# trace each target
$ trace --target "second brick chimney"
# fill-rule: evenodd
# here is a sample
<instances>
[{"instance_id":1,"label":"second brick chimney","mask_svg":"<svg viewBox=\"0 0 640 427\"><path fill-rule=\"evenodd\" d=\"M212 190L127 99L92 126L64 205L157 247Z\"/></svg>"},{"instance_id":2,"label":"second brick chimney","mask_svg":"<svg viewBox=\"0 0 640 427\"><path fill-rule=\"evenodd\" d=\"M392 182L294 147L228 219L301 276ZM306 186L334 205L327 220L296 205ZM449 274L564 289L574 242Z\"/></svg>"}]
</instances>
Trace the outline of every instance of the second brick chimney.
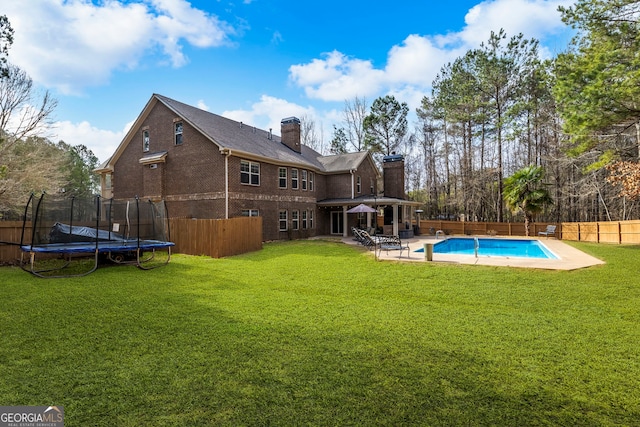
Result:
<instances>
[{"instance_id":1,"label":"second brick chimney","mask_svg":"<svg viewBox=\"0 0 640 427\"><path fill-rule=\"evenodd\" d=\"M297 153L301 153L301 123L299 119L295 117L289 117L281 120L281 142L288 147Z\"/></svg>"},{"instance_id":2,"label":"second brick chimney","mask_svg":"<svg viewBox=\"0 0 640 427\"><path fill-rule=\"evenodd\" d=\"M405 176L404 157L401 155L394 154L383 157L383 171L384 193L385 197L390 197L404 199L405 197L405 191L404 184Z\"/></svg>"}]
</instances>

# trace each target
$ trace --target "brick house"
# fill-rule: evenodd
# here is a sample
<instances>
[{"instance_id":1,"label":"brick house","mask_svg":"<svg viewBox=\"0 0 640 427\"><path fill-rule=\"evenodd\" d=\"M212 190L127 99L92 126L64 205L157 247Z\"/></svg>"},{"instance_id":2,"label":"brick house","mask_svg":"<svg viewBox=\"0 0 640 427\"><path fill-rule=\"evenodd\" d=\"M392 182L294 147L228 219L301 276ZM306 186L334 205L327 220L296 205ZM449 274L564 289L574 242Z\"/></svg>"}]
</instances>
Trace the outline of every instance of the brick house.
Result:
<instances>
[{"instance_id":1,"label":"brick house","mask_svg":"<svg viewBox=\"0 0 640 427\"><path fill-rule=\"evenodd\" d=\"M361 203L384 209L387 231L397 234L406 222L410 222L416 203L404 199L404 162L401 156L388 156L384 161L386 195L377 190L381 175L369 151L325 156L300 143L300 121L294 116L281 121L281 136L220 116L154 93L112 156L95 171L101 175L102 197L129 198L137 196L147 199L165 199L170 217L221 218L254 215L263 216L263 240L295 239L330 234L347 236L351 225L374 223L371 214L346 214L348 209Z\"/></svg>"}]
</instances>

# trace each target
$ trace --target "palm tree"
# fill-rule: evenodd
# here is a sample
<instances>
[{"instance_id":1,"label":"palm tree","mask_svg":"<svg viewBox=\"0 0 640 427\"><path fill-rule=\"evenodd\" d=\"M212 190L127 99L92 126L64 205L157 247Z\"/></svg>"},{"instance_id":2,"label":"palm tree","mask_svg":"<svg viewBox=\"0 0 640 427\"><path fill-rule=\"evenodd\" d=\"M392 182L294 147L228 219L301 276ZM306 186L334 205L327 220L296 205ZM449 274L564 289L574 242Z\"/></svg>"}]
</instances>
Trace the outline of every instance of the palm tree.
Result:
<instances>
[{"instance_id":1,"label":"palm tree","mask_svg":"<svg viewBox=\"0 0 640 427\"><path fill-rule=\"evenodd\" d=\"M504 185L503 194L507 207L515 214L521 212L524 214L525 230L526 236L529 236L529 225L535 214L541 212L545 205L553 203L551 197L542 180L544 173L543 167L531 165L520 170L504 180Z\"/></svg>"}]
</instances>

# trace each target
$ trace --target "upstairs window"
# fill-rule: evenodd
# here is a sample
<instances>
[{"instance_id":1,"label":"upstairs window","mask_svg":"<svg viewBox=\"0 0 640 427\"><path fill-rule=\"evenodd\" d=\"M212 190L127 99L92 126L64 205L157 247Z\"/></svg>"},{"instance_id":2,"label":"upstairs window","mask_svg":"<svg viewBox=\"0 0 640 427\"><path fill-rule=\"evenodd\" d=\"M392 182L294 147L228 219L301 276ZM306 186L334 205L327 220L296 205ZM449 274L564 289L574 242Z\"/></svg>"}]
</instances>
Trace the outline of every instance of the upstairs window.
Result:
<instances>
[{"instance_id":1,"label":"upstairs window","mask_svg":"<svg viewBox=\"0 0 640 427\"><path fill-rule=\"evenodd\" d=\"M310 191L314 191L314 174L313 172L309 172L308 182L309 190Z\"/></svg>"},{"instance_id":2,"label":"upstairs window","mask_svg":"<svg viewBox=\"0 0 640 427\"><path fill-rule=\"evenodd\" d=\"M150 146L149 131L147 130L143 130L142 133L142 138L143 152L147 152L150 150Z\"/></svg>"},{"instance_id":3,"label":"upstairs window","mask_svg":"<svg viewBox=\"0 0 640 427\"><path fill-rule=\"evenodd\" d=\"M260 186L260 165L261 164L244 160L241 160L241 184Z\"/></svg>"},{"instance_id":4,"label":"upstairs window","mask_svg":"<svg viewBox=\"0 0 640 427\"><path fill-rule=\"evenodd\" d=\"M356 191L359 195L361 192L361 187L362 189L361 181L361 177L359 176L357 176L356 185Z\"/></svg>"},{"instance_id":5,"label":"upstairs window","mask_svg":"<svg viewBox=\"0 0 640 427\"><path fill-rule=\"evenodd\" d=\"M279 188L284 189L288 188L287 187L287 168L285 167L280 167L279 170Z\"/></svg>"},{"instance_id":6,"label":"upstairs window","mask_svg":"<svg viewBox=\"0 0 640 427\"><path fill-rule=\"evenodd\" d=\"M302 190L307 190L307 170L301 170L301 178Z\"/></svg>"},{"instance_id":7,"label":"upstairs window","mask_svg":"<svg viewBox=\"0 0 640 427\"><path fill-rule=\"evenodd\" d=\"M298 170L296 169L291 169L292 184L291 187L292 189L297 190L298 188Z\"/></svg>"},{"instance_id":8,"label":"upstairs window","mask_svg":"<svg viewBox=\"0 0 640 427\"><path fill-rule=\"evenodd\" d=\"M176 122L174 125L175 145L181 145L183 142L183 123L181 122Z\"/></svg>"}]
</instances>

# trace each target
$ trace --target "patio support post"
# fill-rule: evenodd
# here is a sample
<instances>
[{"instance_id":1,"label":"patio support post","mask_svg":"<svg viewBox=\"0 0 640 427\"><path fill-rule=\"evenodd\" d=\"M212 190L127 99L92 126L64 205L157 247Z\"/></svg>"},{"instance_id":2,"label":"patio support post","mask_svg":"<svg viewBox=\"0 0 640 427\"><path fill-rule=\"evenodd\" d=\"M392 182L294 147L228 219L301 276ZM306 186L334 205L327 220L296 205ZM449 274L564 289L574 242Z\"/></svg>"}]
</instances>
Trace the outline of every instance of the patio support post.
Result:
<instances>
[{"instance_id":1,"label":"patio support post","mask_svg":"<svg viewBox=\"0 0 640 427\"><path fill-rule=\"evenodd\" d=\"M343 205L342 210L343 208L342 216L343 214L343 237L347 237L348 235L348 222L347 205Z\"/></svg>"},{"instance_id":2,"label":"patio support post","mask_svg":"<svg viewBox=\"0 0 640 427\"><path fill-rule=\"evenodd\" d=\"M398 217L398 204L394 204L393 207L393 235L397 236L398 234L399 236Z\"/></svg>"}]
</instances>

